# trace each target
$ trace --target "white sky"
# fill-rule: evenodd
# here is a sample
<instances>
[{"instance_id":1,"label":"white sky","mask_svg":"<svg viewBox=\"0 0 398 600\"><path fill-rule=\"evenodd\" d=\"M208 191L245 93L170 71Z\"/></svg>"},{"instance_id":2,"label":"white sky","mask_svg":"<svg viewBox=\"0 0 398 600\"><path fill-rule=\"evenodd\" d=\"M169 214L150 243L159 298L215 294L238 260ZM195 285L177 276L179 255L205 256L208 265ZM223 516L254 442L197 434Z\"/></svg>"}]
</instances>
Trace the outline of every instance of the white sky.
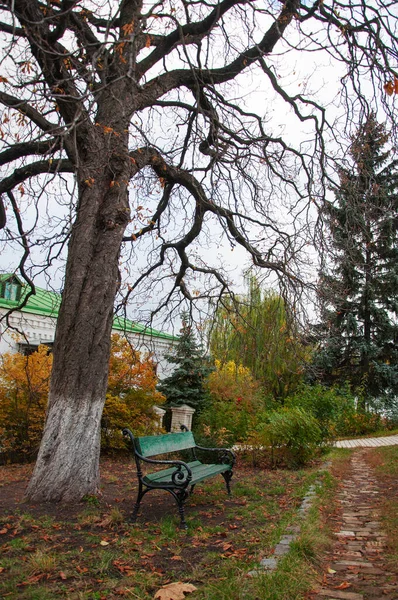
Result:
<instances>
[{"instance_id":1,"label":"white sky","mask_svg":"<svg viewBox=\"0 0 398 600\"><path fill-rule=\"evenodd\" d=\"M279 44L277 48L278 52L267 60L269 65L278 64L278 82L290 94L302 94L318 100L328 107L330 122L336 122L334 133L339 137L347 137L350 132L342 130L344 119L339 120L343 110L336 100L340 90L342 71L327 53L285 54L283 45ZM276 136L283 135L288 142L299 149L301 143L309 134L308 126L299 122L291 109L272 89L264 74L257 70L255 76L250 72L240 76L237 81L236 92L248 109L263 115L270 134ZM209 243L203 234L193 248L206 261L215 265L219 264L226 269L237 286L242 290L242 273L250 264L247 253L239 246L232 248L225 239L223 243ZM55 260L53 266L45 273L38 268L34 270L36 274L35 281L37 285L57 290L62 287L63 261ZM61 215L62 210L68 210L67 204L63 209L59 204L60 197L58 189L54 187L53 206L46 206L45 197L39 200L45 215L48 211L53 214L51 226L57 227L57 216ZM9 246L2 249L0 260L0 271L13 271L19 261L14 248ZM145 312L156 305L156 299L140 296L129 310L129 317L140 319L140 309ZM33 205L26 204L27 196L22 199L23 207L21 213L26 228L32 224L36 217ZM309 254L308 265L309 276L316 277L316 254L313 248L306 247ZM287 223L289 218L280 198L278 202L279 218ZM135 266L139 269L145 266L147 257L143 252L138 258ZM43 256L39 247L32 252L33 261L39 262ZM212 233L215 239L219 238L220 229L214 231L214 224ZM40 239L41 235L38 231L32 235L32 240ZM292 33L293 24L288 30L288 36L297 35ZM54 211L55 196L57 196L58 206ZM378 105L381 120L383 117L382 108ZM311 216L312 221L317 217L314 210ZM357 129L357 123L352 123L352 130ZM335 145L330 148L337 152L339 148ZM167 131L167 126L163 120L162 125ZM73 188L73 183L70 179L69 187ZM126 275L125 282L129 281L130 277Z\"/></svg>"}]
</instances>

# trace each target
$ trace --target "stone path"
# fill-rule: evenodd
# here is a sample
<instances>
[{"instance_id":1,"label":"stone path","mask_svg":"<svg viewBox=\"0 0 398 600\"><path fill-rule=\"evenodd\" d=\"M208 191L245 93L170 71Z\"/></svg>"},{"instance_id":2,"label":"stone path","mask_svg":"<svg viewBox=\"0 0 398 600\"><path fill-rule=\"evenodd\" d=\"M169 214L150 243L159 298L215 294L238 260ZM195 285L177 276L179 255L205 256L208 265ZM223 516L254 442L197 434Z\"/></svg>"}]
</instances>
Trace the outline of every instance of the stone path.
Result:
<instances>
[{"instance_id":1,"label":"stone path","mask_svg":"<svg viewBox=\"0 0 398 600\"><path fill-rule=\"evenodd\" d=\"M322 587L311 594L312 600L398 600L398 584L396 575L388 571L384 561L384 554L386 550L386 535L379 520L379 511L381 499L377 481L366 461L367 449L359 449L352 456L350 469L338 492L337 501L340 508L337 531L335 533L336 541L330 555Z\"/></svg>"},{"instance_id":2,"label":"stone path","mask_svg":"<svg viewBox=\"0 0 398 600\"><path fill-rule=\"evenodd\" d=\"M344 448L365 447L372 447L385 446L398 445L398 435L393 435L391 436L372 438L355 439L347 440L341 440L334 443L336 447Z\"/></svg>"}]
</instances>

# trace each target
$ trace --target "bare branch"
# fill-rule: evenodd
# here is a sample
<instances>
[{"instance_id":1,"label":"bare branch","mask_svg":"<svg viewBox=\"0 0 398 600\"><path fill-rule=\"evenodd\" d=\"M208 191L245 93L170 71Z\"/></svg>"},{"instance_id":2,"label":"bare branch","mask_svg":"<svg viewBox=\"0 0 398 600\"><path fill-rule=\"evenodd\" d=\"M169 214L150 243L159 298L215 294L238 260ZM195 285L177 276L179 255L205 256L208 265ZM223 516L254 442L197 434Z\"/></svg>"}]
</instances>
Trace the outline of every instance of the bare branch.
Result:
<instances>
[{"instance_id":1,"label":"bare branch","mask_svg":"<svg viewBox=\"0 0 398 600\"><path fill-rule=\"evenodd\" d=\"M0 195L11 190L16 186L26 180L37 175L47 173L74 173L74 168L72 164L69 160L64 159L57 161L50 160L44 161L40 161L26 165L23 167L15 169L12 175L3 179L0 183Z\"/></svg>"}]
</instances>

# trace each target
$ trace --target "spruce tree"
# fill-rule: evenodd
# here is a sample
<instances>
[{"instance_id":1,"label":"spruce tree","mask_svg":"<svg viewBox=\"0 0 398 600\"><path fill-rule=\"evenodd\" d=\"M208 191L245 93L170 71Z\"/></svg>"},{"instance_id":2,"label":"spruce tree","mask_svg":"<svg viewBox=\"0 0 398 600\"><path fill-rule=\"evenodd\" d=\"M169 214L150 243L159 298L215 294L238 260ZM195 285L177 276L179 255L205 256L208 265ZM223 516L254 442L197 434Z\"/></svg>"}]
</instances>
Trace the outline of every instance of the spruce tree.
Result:
<instances>
[{"instance_id":1,"label":"spruce tree","mask_svg":"<svg viewBox=\"0 0 398 600\"><path fill-rule=\"evenodd\" d=\"M373 399L381 400L386 408L393 403L398 391L398 215L398 160L391 160L391 151L387 148L388 136L384 126L376 122L375 115L371 114L351 141L350 153L352 160L352 168L342 168L340 172L340 186L334 190L335 202L326 202L324 210L325 221L330 233L331 250L328 257L328 263L321 273L319 292L322 311L321 336L323 349L317 356L315 362L324 381L331 383L349 381L355 393L360 391L365 405Z\"/></svg>"},{"instance_id":2,"label":"spruce tree","mask_svg":"<svg viewBox=\"0 0 398 600\"><path fill-rule=\"evenodd\" d=\"M212 370L208 359L204 354L202 347L197 343L194 332L187 313L183 313L181 335L174 353L164 356L168 361L176 366L171 375L164 379L158 386L159 391L167 397L167 406L179 406L186 403L200 413L202 407L206 396L206 392L203 386L205 379Z\"/></svg>"}]
</instances>

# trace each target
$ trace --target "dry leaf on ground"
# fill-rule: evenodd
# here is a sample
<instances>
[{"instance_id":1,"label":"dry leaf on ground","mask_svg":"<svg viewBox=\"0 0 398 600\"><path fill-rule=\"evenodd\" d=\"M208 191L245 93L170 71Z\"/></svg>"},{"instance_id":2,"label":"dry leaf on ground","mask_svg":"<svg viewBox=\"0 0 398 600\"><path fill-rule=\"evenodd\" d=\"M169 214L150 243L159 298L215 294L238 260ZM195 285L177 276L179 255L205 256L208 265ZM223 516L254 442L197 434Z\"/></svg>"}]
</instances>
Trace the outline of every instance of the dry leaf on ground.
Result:
<instances>
[{"instance_id":1,"label":"dry leaf on ground","mask_svg":"<svg viewBox=\"0 0 398 600\"><path fill-rule=\"evenodd\" d=\"M350 587L352 587L352 583L349 583L345 581L339 585L334 587L334 589L338 589L338 590L342 589L346 589Z\"/></svg>"},{"instance_id":2,"label":"dry leaf on ground","mask_svg":"<svg viewBox=\"0 0 398 600\"><path fill-rule=\"evenodd\" d=\"M154 599L163 600L185 600L185 594L195 591L197 588L193 585L180 582L176 582L164 586L155 593Z\"/></svg>"}]
</instances>

